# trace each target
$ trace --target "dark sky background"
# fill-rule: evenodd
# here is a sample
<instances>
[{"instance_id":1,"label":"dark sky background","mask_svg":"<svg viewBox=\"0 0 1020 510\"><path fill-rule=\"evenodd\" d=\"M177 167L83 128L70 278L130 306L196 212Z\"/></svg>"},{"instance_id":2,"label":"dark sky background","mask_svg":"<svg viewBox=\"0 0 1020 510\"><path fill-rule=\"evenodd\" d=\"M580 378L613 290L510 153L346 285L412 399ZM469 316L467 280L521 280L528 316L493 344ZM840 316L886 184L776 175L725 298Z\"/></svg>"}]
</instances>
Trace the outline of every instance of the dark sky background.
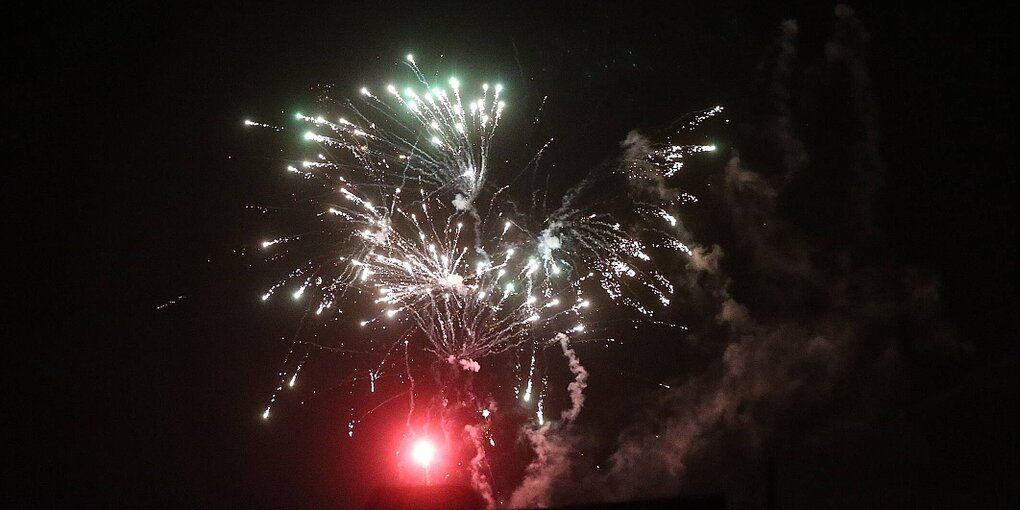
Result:
<instances>
[{"instance_id":1,"label":"dark sky background","mask_svg":"<svg viewBox=\"0 0 1020 510\"><path fill-rule=\"evenodd\" d=\"M5 370L5 498L16 507L317 507L357 505L390 474L385 412L352 442L345 435L351 398L345 391L286 398L275 421L258 420L303 310L283 301L266 306L257 297L278 275L238 252L287 226L251 213L245 205L285 205L296 188L280 169L294 138L243 129L245 117L285 124L294 110L313 111L317 86L333 83L340 92L407 76L398 60L412 51L424 69L505 83L519 118L502 132L507 146L556 136L546 163L568 175L620 156L620 143L633 128L654 139L683 113L722 104L731 123L704 131L725 150L693 169L685 182L702 200L687 219L693 241L724 254L713 269L682 271L676 318L691 328L688 334L654 332L616 347L581 346L578 351L593 375L588 401L570 444L599 463L623 445L639 445L662 452L636 468L602 476L582 459L554 489L556 502L722 492L737 507L764 508L770 475L778 508L1020 505L1017 427L1020 358L1015 317L1016 237L1015 88L1007 77L1016 58L1012 28L1001 12L961 7L939 10L858 7L851 22L831 5L734 7L705 4L664 8L626 1L612 5L504 6L332 2L312 9L273 4L193 8L108 6L79 10L26 8L6 37L3 203L7 235ZM797 20L796 58L783 58L783 20ZM657 433L677 441L697 429L695 447L674 450L646 438ZM696 420L713 394L726 397L726 409L703 423ZM527 117L548 94L541 124L531 134ZM820 344L827 350L821 361L806 354ZM662 393L657 381L669 381L678 390ZM680 475L665 474L682 461L688 469ZM158 311L157 307L182 294L184 300Z\"/></svg>"}]
</instances>

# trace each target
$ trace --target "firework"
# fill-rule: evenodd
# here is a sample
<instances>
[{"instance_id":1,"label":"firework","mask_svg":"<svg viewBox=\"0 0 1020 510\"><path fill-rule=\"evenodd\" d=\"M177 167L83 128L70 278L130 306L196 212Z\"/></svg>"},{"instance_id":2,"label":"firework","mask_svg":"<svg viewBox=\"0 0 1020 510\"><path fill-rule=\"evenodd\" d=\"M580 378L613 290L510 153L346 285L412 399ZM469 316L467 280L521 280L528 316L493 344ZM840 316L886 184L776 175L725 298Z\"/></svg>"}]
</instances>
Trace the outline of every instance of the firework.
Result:
<instances>
[{"instance_id":1,"label":"firework","mask_svg":"<svg viewBox=\"0 0 1020 510\"><path fill-rule=\"evenodd\" d=\"M677 173L688 155L714 150L713 146L667 144L641 151L616 165L594 171L563 196L559 206L550 212L518 206L512 178L519 170L497 167L490 154L506 105L501 84L464 89L455 77L437 85L429 82L409 54L406 62L418 83L408 87L361 88L336 116L296 114L296 119L308 125L304 138L318 147L316 156L286 169L316 182L326 190L319 202L323 229L313 234L279 237L261 243L270 257L285 255L294 259L294 269L261 295L264 301L285 290L320 316L347 307L353 293L371 296L372 310L359 321L361 328L386 329L397 346L415 341L434 356L433 363L477 373L488 356L514 349L532 352L522 399L532 399L536 352L548 345L561 345L577 378L588 377L567 342L590 333L585 313L596 308L629 309L648 319L669 305L673 290L668 278L655 269L651 253L691 253L676 235L675 205L694 198L685 194L640 191ZM598 197L607 179L615 179L633 190L625 199ZM580 378L569 390L579 409L584 381ZM281 387L295 380L298 368L281 371ZM717 108L698 113L691 126L722 110ZM245 120L245 125L282 130L268 124ZM543 404L538 402L537 421L543 422ZM562 415L572 420L577 410Z\"/></svg>"}]
</instances>

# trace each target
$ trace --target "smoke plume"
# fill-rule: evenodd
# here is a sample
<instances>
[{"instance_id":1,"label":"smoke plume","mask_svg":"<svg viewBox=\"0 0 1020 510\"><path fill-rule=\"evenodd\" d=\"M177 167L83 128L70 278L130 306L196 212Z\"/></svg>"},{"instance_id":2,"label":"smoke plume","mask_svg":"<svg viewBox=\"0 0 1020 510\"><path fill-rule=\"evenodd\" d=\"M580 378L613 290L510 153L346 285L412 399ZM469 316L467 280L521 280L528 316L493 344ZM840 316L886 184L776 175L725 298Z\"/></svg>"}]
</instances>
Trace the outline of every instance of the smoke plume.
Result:
<instances>
[{"instance_id":1,"label":"smoke plume","mask_svg":"<svg viewBox=\"0 0 1020 510\"><path fill-rule=\"evenodd\" d=\"M905 351L952 343L933 315L939 286L908 267L875 264L883 248L872 210L883 166L878 149L879 136L865 59L867 35L850 8L836 8L837 28L826 48L817 88L845 79L839 90L850 90L853 122L848 157L835 162L811 153L816 145L827 149L835 141L802 136L803 112L798 113L797 98L814 92L790 86L797 77L797 22L782 21L768 87L772 114L750 129L754 155L743 157L734 150L706 199L725 212L711 225L728 234L712 236L689 226L678 225L681 238L691 249L674 302L699 303L704 316L689 322L685 340L698 353L715 353L697 369L673 374L668 389L642 396L633 421L616 434L615 441L596 470L571 460L568 453L585 441L606 444L608 438L590 439L583 428L557 429L551 424L526 433L537 455L511 502L514 506L537 506L597 500L633 500L673 495L699 487L725 491L734 506L745 506L755 497L744 489L750 473L779 444L826 445L848 430L866 429L894 404L901 386ZM650 142L634 131L623 141L624 157L642 177L632 194L676 194L676 189L640 165L650 152ZM563 337L561 345L576 378L570 389L572 406L561 415L567 424L578 417L587 376ZM826 190L826 197L848 205L841 210L804 192L805 184L828 179L831 174L850 181L848 186ZM827 230L813 226L822 213L833 221ZM830 208L814 214L814 204Z\"/></svg>"}]
</instances>

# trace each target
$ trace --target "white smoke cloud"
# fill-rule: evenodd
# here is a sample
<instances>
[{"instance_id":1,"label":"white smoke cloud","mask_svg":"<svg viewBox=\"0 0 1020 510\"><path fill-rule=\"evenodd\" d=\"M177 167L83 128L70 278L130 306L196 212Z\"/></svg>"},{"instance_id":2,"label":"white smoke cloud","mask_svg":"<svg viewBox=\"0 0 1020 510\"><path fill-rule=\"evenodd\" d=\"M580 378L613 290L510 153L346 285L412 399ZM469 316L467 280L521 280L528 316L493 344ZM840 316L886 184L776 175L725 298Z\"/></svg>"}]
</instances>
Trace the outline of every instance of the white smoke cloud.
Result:
<instances>
[{"instance_id":1,"label":"white smoke cloud","mask_svg":"<svg viewBox=\"0 0 1020 510\"><path fill-rule=\"evenodd\" d=\"M465 197L463 194L457 193L452 201L452 204L456 210L461 211L466 211L472 209L472 203L469 197Z\"/></svg>"},{"instance_id":2,"label":"white smoke cloud","mask_svg":"<svg viewBox=\"0 0 1020 510\"><path fill-rule=\"evenodd\" d=\"M721 247L717 245L713 245L709 250L700 245L693 248L688 265L689 268L695 271L704 272L715 274L719 272L719 262L723 255L723 251Z\"/></svg>"},{"instance_id":3,"label":"white smoke cloud","mask_svg":"<svg viewBox=\"0 0 1020 510\"><path fill-rule=\"evenodd\" d=\"M479 372L480 368L480 364L478 362L471 359L459 359L452 355L447 358L447 362L453 365L459 365L462 370L466 371L475 372Z\"/></svg>"}]
</instances>

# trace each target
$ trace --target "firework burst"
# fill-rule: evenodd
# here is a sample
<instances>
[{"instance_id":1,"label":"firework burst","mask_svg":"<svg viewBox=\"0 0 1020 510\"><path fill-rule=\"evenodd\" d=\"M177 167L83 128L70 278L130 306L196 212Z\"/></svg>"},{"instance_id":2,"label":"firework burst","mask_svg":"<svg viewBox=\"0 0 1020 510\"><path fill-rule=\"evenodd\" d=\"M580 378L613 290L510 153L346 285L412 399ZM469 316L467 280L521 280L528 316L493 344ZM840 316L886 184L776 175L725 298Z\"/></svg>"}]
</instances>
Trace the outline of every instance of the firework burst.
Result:
<instances>
[{"instance_id":1,"label":"firework burst","mask_svg":"<svg viewBox=\"0 0 1020 510\"><path fill-rule=\"evenodd\" d=\"M362 328L386 327L395 346L417 342L434 356L431 363L477 373L487 356L515 349L531 353L523 399L531 399L536 352L547 345L560 345L570 358L572 372L579 364L567 342L590 333L585 314L596 307L634 311L648 321L669 304L674 289L667 277L655 269L651 253L690 253L675 233L675 206L690 195L632 192L608 198L598 196L608 178L635 190L675 175L690 154L714 150L712 146L666 144L592 173L564 195L558 208L546 214L520 208L513 198L528 190L514 189L512 177L521 170L497 167L490 154L506 106L501 85L484 84L468 92L455 77L440 85L430 83L409 54L406 61L418 84L408 87L384 86L381 93L365 86L341 107L343 114L295 116L309 127L303 138L319 147L316 156L286 169L318 182L327 192L321 195L319 214L323 227L313 234L280 237L261 243L270 257L287 256L294 268L261 296L266 301L286 288L295 299L307 299L314 314L327 314L349 306L352 295L369 296L373 308L359 321ZM295 378L301 364L281 372L281 386ZM691 126L722 110L718 108L698 113ZM245 121L245 125L282 130L261 122ZM537 420L544 421L539 401Z\"/></svg>"}]
</instances>

